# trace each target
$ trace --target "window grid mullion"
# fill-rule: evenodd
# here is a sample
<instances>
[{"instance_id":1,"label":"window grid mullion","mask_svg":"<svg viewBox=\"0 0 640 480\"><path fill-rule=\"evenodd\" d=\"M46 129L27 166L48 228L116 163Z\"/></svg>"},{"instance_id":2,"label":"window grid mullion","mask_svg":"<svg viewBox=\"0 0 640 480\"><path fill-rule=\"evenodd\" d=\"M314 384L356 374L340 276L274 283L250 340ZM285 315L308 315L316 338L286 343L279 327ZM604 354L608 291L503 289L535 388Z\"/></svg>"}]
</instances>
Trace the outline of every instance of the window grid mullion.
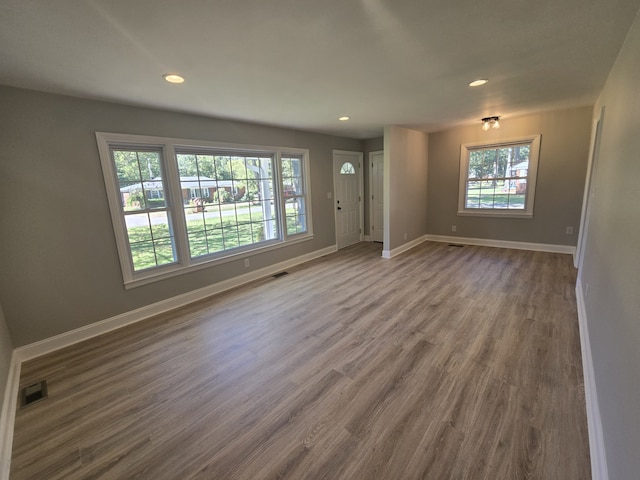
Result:
<instances>
[{"instance_id":1,"label":"window grid mullion","mask_svg":"<svg viewBox=\"0 0 640 480\"><path fill-rule=\"evenodd\" d=\"M140 213L144 213L146 216L149 228L149 232L151 240L151 246L153 253L155 266L159 265L156 247L154 231L151 219L149 208L149 204L146 193L145 182L140 164L140 158L139 151L136 151L136 162L142 192L142 196L145 207ZM134 268L135 271L135 265Z\"/></svg>"}]
</instances>

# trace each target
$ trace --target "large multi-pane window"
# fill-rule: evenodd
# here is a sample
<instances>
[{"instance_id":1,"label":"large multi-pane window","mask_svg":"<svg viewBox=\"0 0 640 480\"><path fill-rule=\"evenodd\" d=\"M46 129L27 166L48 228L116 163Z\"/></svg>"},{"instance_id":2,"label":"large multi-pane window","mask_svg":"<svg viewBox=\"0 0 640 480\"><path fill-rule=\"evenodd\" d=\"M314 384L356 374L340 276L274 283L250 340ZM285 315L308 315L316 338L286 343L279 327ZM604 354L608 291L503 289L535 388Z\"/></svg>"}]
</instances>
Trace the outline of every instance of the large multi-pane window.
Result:
<instances>
[{"instance_id":1,"label":"large multi-pane window","mask_svg":"<svg viewBox=\"0 0 640 480\"><path fill-rule=\"evenodd\" d=\"M461 151L460 170L459 215L472 215L529 217L533 216L533 210L540 135L491 144L470 144L462 145Z\"/></svg>"},{"instance_id":2,"label":"large multi-pane window","mask_svg":"<svg viewBox=\"0 0 640 480\"><path fill-rule=\"evenodd\" d=\"M147 283L151 278L163 277L213 261L222 261L244 255L257 249L274 248L287 242L310 238L307 170L308 152L302 149L223 146L205 142L197 143L150 137L98 133L97 137L125 284Z\"/></svg>"}]
</instances>

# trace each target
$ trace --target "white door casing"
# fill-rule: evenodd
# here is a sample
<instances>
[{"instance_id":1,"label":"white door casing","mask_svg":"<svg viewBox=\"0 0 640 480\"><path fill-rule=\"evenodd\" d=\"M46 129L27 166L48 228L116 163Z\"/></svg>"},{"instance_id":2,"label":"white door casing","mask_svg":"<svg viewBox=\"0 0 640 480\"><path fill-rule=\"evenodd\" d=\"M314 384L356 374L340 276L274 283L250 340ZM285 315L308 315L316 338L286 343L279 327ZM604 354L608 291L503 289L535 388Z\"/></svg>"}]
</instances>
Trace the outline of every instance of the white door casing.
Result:
<instances>
[{"instance_id":1,"label":"white door casing","mask_svg":"<svg viewBox=\"0 0 640 480\"><path fill-rule=\"evenodd\" d=\"M362 211L362 164L363 154L359 152L333 150L334 174L334 201L336 224L336 244L338 249L354 244L362 240L363 216Z\"/></svg>"},{"instance_id":2,"label":"white door casing","mask_svg":"<svg viewBox=\"0 0 640 480\"><path fill-rule=\"evenodd\" d=\"M596 122L592 131L591 149L587 169L587 174L585 182L585 187L583 195L583 203L577 243L576 253L574 257L574 265L579 271L578 275L581 276L585 249L585 244L588 232L590 211L592 201L596 194L594 181L598 158L601 135L604 119L605 107L602 107L599 118Z\"/></svg>"},{"instance_id":3,"label":"white door casing","mask_svg":"<svg viewBox=\"0 0 640 480\"><path fill-rule=\"evenodd\" d=\"M384 169L384 151L377 151L369 153L370 177L370 214L371 240L375 242L383 242L384 230L384 198L383 191Z\"/></svg>"}]
</instances>

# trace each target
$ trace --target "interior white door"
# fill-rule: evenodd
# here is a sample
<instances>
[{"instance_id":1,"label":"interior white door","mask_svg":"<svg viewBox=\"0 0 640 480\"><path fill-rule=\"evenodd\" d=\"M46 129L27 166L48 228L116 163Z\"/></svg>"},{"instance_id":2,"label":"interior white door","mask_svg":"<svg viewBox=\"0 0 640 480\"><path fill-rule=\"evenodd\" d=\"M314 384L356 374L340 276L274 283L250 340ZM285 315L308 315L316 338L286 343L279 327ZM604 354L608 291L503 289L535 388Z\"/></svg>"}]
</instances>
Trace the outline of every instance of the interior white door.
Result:
<instances>
[{"instance_id":1,"label":"interior white door","mask_svg":"<svg viewBox=\"0 0 640 480\"><path fill-rule=\"evenodd\" d=\"M362 154L358 152L350 152L334 151L334 185L336 216L336 242L339 249L361 241L361 224L360 209L361 197L360 193L361 175L361 164Z\"/></svg>"},{"instance_id":2,"label":"interior white door","mask_svg":"<svg viewBox=\"0 0 640 480\"><path fill-rule=\"evenodd\" d=\"M374 242L383 242L384 228L384 219L383 183L384 157L383 151L379 151L370 153L371 174L370 177L370 183L371 201L370 205L371 211L371 237Z\"/></svg>"}]
</instances>

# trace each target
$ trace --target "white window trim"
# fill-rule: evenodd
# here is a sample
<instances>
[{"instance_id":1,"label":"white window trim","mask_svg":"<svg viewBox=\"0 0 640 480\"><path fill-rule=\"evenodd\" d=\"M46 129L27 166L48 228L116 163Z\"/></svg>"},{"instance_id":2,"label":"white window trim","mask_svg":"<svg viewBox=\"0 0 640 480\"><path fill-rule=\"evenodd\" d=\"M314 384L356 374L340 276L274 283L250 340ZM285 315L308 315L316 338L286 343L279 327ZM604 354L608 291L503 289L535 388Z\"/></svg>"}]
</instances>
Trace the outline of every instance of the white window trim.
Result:
<instances>
[{"instance_id":1,"label":"white window trim","mask_svg":"<svg viewBox=\"0 0 640 480\"><path fill-rule=\"evenodd\" d=\"M235 261L260 253L266 252L313 239L312 220L309 150L292 147L262 146L171 138L102 132L95 132L104 178L107 196L125 288L128 289L219 264ZM251 246L220 252L210 256L191 258L188 245L178 170L174 150L183 148L196 149L224 149L231 153L235 151L242 154L249 152L273 154L274 168L274 183L280 198L278 208L279 231L283 233L281 238ZM137 272L133 271L133 266L124 216L121 213L121 200L115 168L110 152L110 145L138 148L151 147L161 149L163 166L166 178L164 196L173 215L173 224L177 262L169 265L155 267ZM285 210L280 170L281 156L294 155L302 157L304 163L303 174L306 196L307 231L287 236L286 227Z\"/></svg>"},{"instance_id":2,"label":"white window trim","mask_svg":"<svg viewBox=\"0 0 640 480\"><path fill-rule=\"evenodd\" d=\"M462 144L460 154L459 193L457 216L464 216L504 217L511 218L532 218L533 214L541 135L537 134L518 138L513 138L491 142L479 142ZM525 210L505 209L496 209L466 208L465 206L468 165L470 156L469 154L471 150L490 148L496 148L528 143L531 145L529 155L529 165L527 175L527 193L525 197Z\"/></svg>"}]
</instances>

